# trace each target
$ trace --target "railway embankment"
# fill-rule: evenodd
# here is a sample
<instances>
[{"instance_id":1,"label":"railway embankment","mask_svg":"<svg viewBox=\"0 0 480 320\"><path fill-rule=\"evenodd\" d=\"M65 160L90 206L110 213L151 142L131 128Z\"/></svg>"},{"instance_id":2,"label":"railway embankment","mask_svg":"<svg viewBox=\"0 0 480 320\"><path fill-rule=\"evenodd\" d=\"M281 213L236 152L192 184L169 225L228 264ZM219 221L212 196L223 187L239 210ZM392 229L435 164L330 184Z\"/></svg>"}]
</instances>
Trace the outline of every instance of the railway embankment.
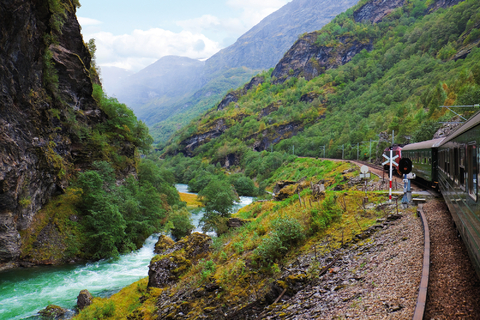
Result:
<instances>
[{"instance_id":1,"label":"railway embankment","mask_svg":"<svg viewBox=\"0 0 480 320\"><path fill-rule=\"evenodd\" d=\"M421 222L410 210L399 214L388 215L386 219L379 219L377 224L371 227L358 237L364 239L335 251L324 261L317 261L322 265L328 265L328 261L333 262L325 273L312 281L290 299L272 306L263 316L267 319L277 319L283 317L287 319L311 319L315 318L330 319L411 319L415 308L422 269L423 237ZM312 257L307 256L300 259L303 265L314 264ZM300 274L303 270L295 268L296 273ZM387 209L394 210L394 205Z\"/></svg>"}]
</instances>

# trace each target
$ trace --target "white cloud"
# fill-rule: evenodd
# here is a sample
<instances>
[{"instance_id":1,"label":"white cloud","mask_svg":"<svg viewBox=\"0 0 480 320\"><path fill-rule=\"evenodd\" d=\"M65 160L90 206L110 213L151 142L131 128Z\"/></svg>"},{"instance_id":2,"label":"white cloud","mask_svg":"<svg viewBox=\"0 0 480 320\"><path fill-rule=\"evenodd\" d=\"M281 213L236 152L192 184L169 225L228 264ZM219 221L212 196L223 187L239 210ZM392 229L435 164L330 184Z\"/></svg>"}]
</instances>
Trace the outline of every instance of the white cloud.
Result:
<instances>
[{"instance_id":1,"label":"white cloud","mask_svg":"<svg viewBox=\"0 0 480 320\"><path fill-rule=\"evenodd\" d=\"M194 33L190 31L183 31L176 33L170 31L157 28L146 30L134 30L131 34L127 34L116 36L107 32L101 32L90 35L88 38L95 38L97 49L96 57L99 65L120 67L126 69L136 71L145 67L162 57L168 55L184 56L195 59L200 59L210 57L221 49L218 43L208 38L204 35L200 33Z\"/></svg>"},{"instance_id":2,"label":"white cloud","mask_svg":"<svg viewBox=\"0 0 480 320\"><path fill-rule=\"evenodd\" d=\"M214 16L210 15L203 15L202 17L186 20L178 21L176 24L181 27L185 30L194 32L198 32L199 30L203 30L217 27L221 24L220 19Z\"/></svg>"},{"instance_id":3,"label":"white cloud","mask_svg":"<svg viewBox=\"0 0 480 320\"><path fill-rule=\"evenodd\" d=\"M179 21L176 24L186 30L193 32L202 32L206 31L226 34L226 38L237 38L257 24L264 18L277 10L290 1L288 0L265 0L261 1L255 0L227 0L226 3L233 8L238 9L239 13L238 17L221 18L211 15L204 15L200 17L192 19Z\"/></svg>"},{"instance_id":4,"label":"white cloud","mask_svg":"<svg viewBox=\"0 0 480 320\"><path fill-rule=\"evenodd\" d=\"M83 27L89 26L98 25L102 24L102 22L98 20L84 17L77 17L77 19L81 26L85 26Z\"/></svg>"},{"instance_id":5,"label":"white cloud","mask_svg":"<svg viewBox=\"0 0 480 320\"><path fill-rule=\"evenodd\" d=\"M244 24L250 28L259 23L265 17L279 9L291 0L264 0L260 1L256 0L227 0L227 4L232 7L243 10L240 19Z\"/></svg>"}]
</instances>

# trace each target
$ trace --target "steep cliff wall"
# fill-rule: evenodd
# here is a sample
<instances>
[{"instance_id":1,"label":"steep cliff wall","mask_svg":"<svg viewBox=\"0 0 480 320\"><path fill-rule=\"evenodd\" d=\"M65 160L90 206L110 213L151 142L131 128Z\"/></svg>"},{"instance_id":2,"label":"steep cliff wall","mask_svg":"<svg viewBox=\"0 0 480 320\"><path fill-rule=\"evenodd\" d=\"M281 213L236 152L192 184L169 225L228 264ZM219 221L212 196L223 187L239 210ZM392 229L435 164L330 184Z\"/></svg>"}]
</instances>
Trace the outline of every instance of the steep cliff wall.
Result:
<instances>
[{"instance_id":1,"label":"steep cliff wall","mask_svg":"<svg viewBox=\"0 0 480 320\"><path fill-rule=\"evenodd\" d=\"M90 152L84 152L82 132L106 118L92 97L92 80L89 73L91 56L83 41L75 14L77 2L68 0L41 0L37 1L17 0L5 0L0 3L0 202L0 265L18 258L21 241L19 231L28 227L37 211L54 195L62 193L68 184L69 177L78 169L87 166L92 161Z\"/></svg>"}]
</instances>

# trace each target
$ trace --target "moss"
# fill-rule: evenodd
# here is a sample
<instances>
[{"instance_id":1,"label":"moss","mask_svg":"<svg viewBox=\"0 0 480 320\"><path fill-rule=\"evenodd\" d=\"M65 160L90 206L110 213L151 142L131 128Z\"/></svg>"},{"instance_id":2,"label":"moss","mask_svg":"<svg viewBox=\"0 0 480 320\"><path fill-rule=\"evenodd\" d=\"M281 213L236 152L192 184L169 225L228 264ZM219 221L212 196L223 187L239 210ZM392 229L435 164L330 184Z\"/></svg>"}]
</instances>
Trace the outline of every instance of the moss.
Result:
<instances>
[{"instance_id":1,"label":"moss","mask_svg":"<svg viewBox=\"0 0 480 320\"><path fill-rule=\"evenodd\" d=\"M175 242L169 237L161 234L156 244L155 245L155 250L153 250L157 253L160 253L171 248L175 245Z\"/></svg>"},{"instance_id":2,"label":"moss","mask_svg":"<svg viewBox=\"0 0 480 320\"><path fill-rule=\"evenodd\" d=\"M22 240L21 253L21 258L27 260L37 263L47 262L52 263L60 263L66 259L74 257L83 257L81 250L84 240L82 227L79 223L71 220L70 217L78 217L79 213L76 210L76 206L80 198L78 189L69 188L64 195L60 195L52 200L36 214L29 228L20 232ZM51 226L59 236L56 243L52 242L47 242L40 246L33 246L40 234L47 226Z\"/></svg>"}]
</instances>

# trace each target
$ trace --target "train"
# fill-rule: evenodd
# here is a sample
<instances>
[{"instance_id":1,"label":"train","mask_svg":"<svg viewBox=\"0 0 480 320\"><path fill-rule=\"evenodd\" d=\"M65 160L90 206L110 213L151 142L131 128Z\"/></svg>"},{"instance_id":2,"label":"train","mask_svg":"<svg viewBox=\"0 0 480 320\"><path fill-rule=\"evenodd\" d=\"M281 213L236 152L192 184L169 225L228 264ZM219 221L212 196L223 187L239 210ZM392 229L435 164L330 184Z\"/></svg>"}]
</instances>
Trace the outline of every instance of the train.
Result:
<instances>
[{"instance_id":1,"label":"train","mask_svg":"<svg viewBox=\"0 0 480 320\"><path fill-rule=\"evenodd\" d=\"M478 173L480 162L480 110L447 137L410 144L405 146L399 151L402 157L411 159L413 165L412 171L418 177L424 180L440 190L445 200L457 229L466 247L477 274L480 279L480 207L478 191L480 186L480 182L478 178Z\"/></svg>"},{"instance_id":2,"label":"train","mask_svg":"<svg viewBox=\"0 0 480 320\"><path fill-rule=\"evenodd\" d=\"M384 153L382 153L388 157L390 157L390 149L391 147L392 151L393 157L398 156L398 157L393 165L393 171L394 171L400 174L398 168L398 166L395 163L398 163L398 162L402 155L402 146L404 145L394 145L392 146L384 149ZM384 170L387 171L389 171L389 164L385 164L384 166Z\"/></svg>"}]
</instances>

